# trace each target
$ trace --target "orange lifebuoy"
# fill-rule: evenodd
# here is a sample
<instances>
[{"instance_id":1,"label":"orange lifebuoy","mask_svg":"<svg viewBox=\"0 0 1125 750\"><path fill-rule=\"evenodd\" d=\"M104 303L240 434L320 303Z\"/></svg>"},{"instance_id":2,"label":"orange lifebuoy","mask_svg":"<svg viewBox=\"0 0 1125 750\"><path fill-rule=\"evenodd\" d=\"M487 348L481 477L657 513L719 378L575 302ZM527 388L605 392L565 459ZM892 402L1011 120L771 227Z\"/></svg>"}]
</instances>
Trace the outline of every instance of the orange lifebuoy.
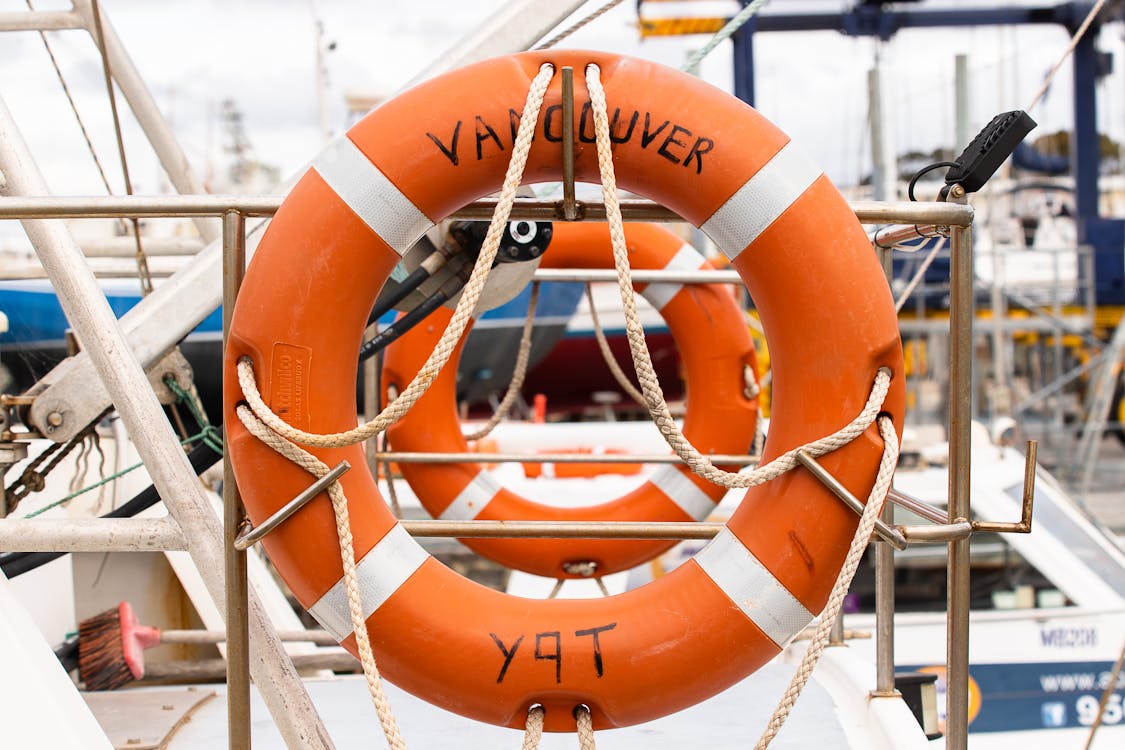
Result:
<instances>
[{"instance_id":1,"label":"orange lifebuoy","mask_svg":"<svg viewBox=\"0 0 1125 750\"><path fill-rule=\"evenodd\" d=\"M756 375L753 343L741 312L732 296L721 286L666 284L638 285L640 293L660 310L678 347L685 370L687 402L683 434L703 453L726 454L744 453L751 447L755 434L756 400L746 394L746 368ZM401 471L422 504L434 517L451 520L650 521L702 520L708 516L727 490L698 477L685 466L666 465L655 470L640 487L612 501L585 507L562 507L534 502L502 486L490 473L473 464L401 464ZM475 551L509 567L555 578L581 577L579 570L607 575L641 564L670 548L675 541L471 539L462 541ZM456 367L447 367L409 413L388 431L391 445L400 451L467 452L456 408ZM668 229L652 224L627 224L625 230L633 269L697 270L707 263L701 254ZM612 268L609 234L602 224L557 224L543 262L543 268ZM412 379L436 345L452 315L441 308L385 350L383 386L401 391Z\"/></svg>"},{"instance_id":2,"label":"orange lifebuoy","mask_svg":"<svg viewBox=\"0 0 1125 750\"><path fill-rule=\"evenodd\" d=\"M895 374L883 408L901 429L903 402L901 345L892 299L864 232L840 194L785 136L748 106L688 75L645 61L599 52L546 50L490 60L435 78L381 105L323 153L287 197L256 252L237 303L225 360L225 412L233 467L249 514L258 523L309 484L309 476L244 430L233 411L242 398L235 374L239 358L250 358L265 401L290 424L320 433L355 427L354 384L360 341L372 303L393 266L426 229L461 206L496 190L507 168L513 125L531 79L545 62L582 71L597 63L608 97L618 182L626 189L661 203L708 233L741 274L756 304L772 348L775 412L765 449L766 460L839 429L862 410L880 367ZM542 704L548 731L574 730L573 707L587 704L597 729L653 719L713 695L767 662L823 607L858 523L856 516L802 468L749 490L724 530L691 561L644 587L601 599L532 601L492 591L462 578L426 554L400 526L381 499L370 472L355 469L340 480L349 500L367 626L383 674L401 687L455 712L494 724L522 727L530 705ZM332 509L320 496L281 525L263 541L271 559L298 599L347 646L354 649ZM883 443L875 426L820 461L857 497L868 496L881 458ZM560 87L556 76L548 92L524 178L529 182L561 180ZM598 174L586 85L575 80L576 179L597 182ZM324 462L364 466L362 446L313 451Z\"/></svg>"}]
</instances>

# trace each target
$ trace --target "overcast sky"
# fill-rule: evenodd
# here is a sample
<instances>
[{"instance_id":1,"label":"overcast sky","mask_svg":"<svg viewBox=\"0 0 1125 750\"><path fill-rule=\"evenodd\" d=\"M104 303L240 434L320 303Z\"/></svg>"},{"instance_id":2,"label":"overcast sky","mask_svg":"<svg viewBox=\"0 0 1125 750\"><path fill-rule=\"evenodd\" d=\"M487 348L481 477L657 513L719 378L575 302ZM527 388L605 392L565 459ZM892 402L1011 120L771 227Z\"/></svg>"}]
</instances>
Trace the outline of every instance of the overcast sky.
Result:
<instances>
[{"instance_id":1,"label":"overcast sky","mask_svg":"<svg viewBox=\"0 0 1125 750\"><path fill-rule=\"evenodd\" d=\"M391 93L505 0L367 0L100 0L181 139L191 162L201 173L224 167L217 113L222 99L233 98L244 113L247 133L259 157L289 174L316 153L320 140L315 77L316 17L322 21L326 39L336 44L327 57L328 99L333 128L344 128L344 92ZM953 144L953 57L961 51L970 54L973 131L1002 110L1024 106L1069 40L1061 27L1025 27L952 31L904 31L889 43L845 37L834 32L762 34L756 38L758 108L797 140L841 185L853 184L870 169L866 131L866 73L879 53L893 95L890 123L899 152ZM10 33L0 36L0 93L14 112L57 194L96 192L101 188L36 34ZM101 77L90 39L78 31L49 35L117 191L121 184ZM616 50L677 66L705 37L638 39L635 1L627 1L563 45ZM1114 74L1101 87L1099 123L1115 137L1125 135L1125 89L1123 85L1121 24L1103 30L1100 45L1114 54ZM1069 127L1070 65L1065 66L1045 103L1033 112L1042 133ZM128 127L129 151L138 193L161 191L164 182L133 127ZM731 52L724 44L703 63L702 77L722 87L731 87ZM730 11L735 3L646 3L645 13ZM831 0L774 0L765 13L840 6ZM0 12L25 9L24 0L0 0ZM66 7L57 0L36 0L39 8ZM589 2L580 15L602 3Z\"/></svg>"}]
</instances>

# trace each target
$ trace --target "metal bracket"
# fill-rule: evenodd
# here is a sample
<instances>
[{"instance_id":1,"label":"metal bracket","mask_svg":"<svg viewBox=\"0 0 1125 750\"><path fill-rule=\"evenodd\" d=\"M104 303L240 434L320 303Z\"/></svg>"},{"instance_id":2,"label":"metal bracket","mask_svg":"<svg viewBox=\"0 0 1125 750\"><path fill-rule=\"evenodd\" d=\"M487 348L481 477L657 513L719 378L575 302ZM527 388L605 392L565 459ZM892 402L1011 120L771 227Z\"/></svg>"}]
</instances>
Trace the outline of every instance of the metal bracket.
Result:
<instances>
[{"instance_id":1,"label":"metal bracket","mask_svg":"<svg viewBox=\"0 0 1125 750\"><path fill-rule=\"evenodd\" d=\"M1036 475L1037 440L1028 440L1026 452L1021 513L1021 520L1016 523L1009 523L972 521L973 532L1019 533L1026 534L1031 532Z\"/></svg>"},{"instance_id":2,"label":"metal bracket","mask_svg":"<svg viewBox=\"0 0 1125 750\"><path fill-rule=\"evenodd\" d=\"M942 511L918 499L892 488L888 496L888 500L934 523L921 526L896 526L908 543L919 542L947 542L966 538L977 532L1008 533L1026 534L1031 532L1036 473L1037 441L1029 440L1027 445L1020 521L1015 523L972 521L962 518L950 523Z\"/></svg>"},{"instance_id":3,"label":"metal bracket","mask_svg":"<svg viewBox=\"0 0 1125 750\"><path fill-rule=\"evenodd\" d=\"M236 538L234 545L237 550L244 551L253 546L315 497L325 490L351 468L350 463L344 460L310 485L257 527L252 527L247 524L248 528Z\"/></svg>"},{"instance_id":4,"label":"metal bracket","mask_svg":"<svg viewBox=\"0 0 1125 750\"><path fill-rule=\"evenodd\" d=\"M798 462L851 509L859 515L863 513L864 505L812 456L803 450L799 450L796 455ZM882 539L897 549L904 550L907 545L907 540L899 530L880 519L875 520L875 532Z\"/></svg>"}]
</instances>

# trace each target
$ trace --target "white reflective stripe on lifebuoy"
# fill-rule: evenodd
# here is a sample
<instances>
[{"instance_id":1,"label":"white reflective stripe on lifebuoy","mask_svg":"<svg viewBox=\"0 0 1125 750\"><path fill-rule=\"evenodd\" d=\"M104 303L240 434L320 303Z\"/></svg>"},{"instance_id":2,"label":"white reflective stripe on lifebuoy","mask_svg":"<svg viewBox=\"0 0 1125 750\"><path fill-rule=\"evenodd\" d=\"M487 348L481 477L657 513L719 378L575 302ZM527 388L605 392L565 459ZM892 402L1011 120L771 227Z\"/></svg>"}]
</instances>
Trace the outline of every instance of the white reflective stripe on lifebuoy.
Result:
<instances>
[{"instance_id":1,"label":"white reflective stripe on lifebuoy","mask_svg":"<svg viewBox=\"0 0 1125 750\"><path fill-rule=\"evenodd\" d=\"M675 504L679 507L691 518L700 521L708 517L715 508L715 502L687 476L675 466L667 465L655 471L648 479L654 485Z\"/></svg>"},{"instance_id":2,"label":"white reflective stripe on lifebuoy","mask_svg":"<svg viewBox=\"0 0 1125 750\"><path fill-rule=\"evenodd\" d=\"M481 471L474 477L440 515L440 520L457 520L462 521L475 519L500 490L501 486L493 476L487 471Z\"/></svg>"},{"instance_id":3,"label":"white reflective stripe on lifebuoy","mask_svg":"<svg viewBox=\"0 0 1125 750\"><path fill-rule=\"evenodd\" d=\"M370 161L348 137L341 137L322 151L314 161L313 168L351 210L381 238L399 254L403 255L433 226L433 222Z\"/></svg>"},{"instance_id":4,"label":"white reflective stripe on lifebuoy","mask_svg":"<svg viewBox=\"0 0 1125 750\"><path fill-rule=\"evenodd\" d=\"M357 563L357 574L365 621L429 558L429 554L409 535L401 525L397 524ZM353 632L352 622L345 583L342 578L307 610L339 643Z\"/></svg>"},{"instance_id":5,"label":"white reflective stripe on lifebuoy","mask_svg":"<svg viewBox=\"0 0 1125 750\"><path fill-rule=\"evenodd\" d=\"M724 527L693 559L702 569L764 634L780 647L784 647L813 620L814 616L790 593L741 541Z\"/></svg>"},{"instance_id":6,"label":"white reflective stripe on lifebuoy","mask_svg":"<svg viewBox=\"0 0 1125 750\"><path fill-rule=\"evenodd\" d=\"M800 197L823 172L805 154L790 141L778 152L711 216L700 228L730 260L734 260Z\"/></svg>"},{"instance_id":7,"label":"white reflective stripe on lifebuoy","mask_svg":"<svg viewBox=\"0 0 1125 750\"><path fill-rule=\"evenodd\" d=\"M673 283L650 283L641 294L657 311L662 310L683 287L682 283L671 282ZM684 244L664 267L663 270L698 271L706 260L692 245Z\"/></svg>"}]
</instances>

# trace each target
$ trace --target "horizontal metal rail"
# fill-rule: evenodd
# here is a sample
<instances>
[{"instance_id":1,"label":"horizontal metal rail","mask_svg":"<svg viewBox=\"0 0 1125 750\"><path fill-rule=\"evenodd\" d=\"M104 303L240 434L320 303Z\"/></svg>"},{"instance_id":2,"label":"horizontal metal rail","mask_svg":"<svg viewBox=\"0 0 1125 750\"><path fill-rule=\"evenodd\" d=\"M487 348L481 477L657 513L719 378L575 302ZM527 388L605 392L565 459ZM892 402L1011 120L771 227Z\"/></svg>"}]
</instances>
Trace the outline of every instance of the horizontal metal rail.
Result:
<instances>
[{"instance_id":1,"label":"horizontal metal rail","mask_svg":"<svg viewBox=\"0 0 1125 750\"><path fill-rule=\"evenodd\" d=\"M399 522L411 536L429 538L521 538L544 539L550 538L672 540L710 540L726 526L723 522L622 522L588 521L562 522L551 521L435 520L404 520ZM893 532L907 543L943 542L967 538L974 532L972 524L964 522L946 524L915 526L892 526ZM873 534L870 541L880 541L879 535Z\"/></svg>"},{"instance_id":2,"label":"horizontal metal rail","mask_svg":"<svg viewBox=\"0 0 1125 750\"><path fill-rule=\"evenodd\" d=\"M414 537L465 538L568 538L601 539L647 539L680 540L686 539L707 540L718 534L726 524L711 522L615 522L483 521L404 520L399 523Z\"/></svg>"},{"instance_id":3,"label":"horizontal metal rail","mask_svg":"<svg viewBox=\"0 0 1125 750\"><path fill-rule=\"evenodd\" d=\"M0 198L0 219L155 217L198 217L219 216L234 211L248 217L268 217L275 213L284 197L278 196L199 195L162 195L158 196L110 196L88 197L40 196ZM972 223L973 210L970 206L950 203L857 201L849 204L861 223L909 223L966 226ZM620 202L625 220L642 221L683 221L677 214L648 200L628 199ZM522 198L516 200L510 217L541 220L563 220L561 202ZM496 200L481 200L470 204L453 214L454 218L487 220L492 217ZM578 201L579 220L605 220L605 209L603 204Z\"/></svg>"},{"instance_id":4,"label":"horizontal metal rail","mask_svg":"<svg viewBox=\"0 0 1125 750\"><path fill-rule=\"evenodd\" d=\"M648 283L652 282L690 284L708 284L721 283L742 284L743 282L738 272L731 270L698 270L694 271L650 270L632 269L629 276L634 283ZM547 269L541 268L534 271L533 280L544 282L554 282L617 283L617 275L615 270L607 269Z\"/></svg>"},{"instance_id":5,"label":"horizontal metal rail","mask_svg":"<svg viewBox=\"0 0 1125 750\"><path fill-rule=\"evenodd\" d=\"M403 452L390 451L373 453L373 460L401 463L435 464L440 463L519 463L540 464L544 463L601 464L635 463L640 464L679 464L684 462L676 454L626 454L544 453L540 454L510 453L414 452ZM758 461L760 456L748 454L719 454L706 456L715 464L730 464L747 465Z\"/></svg>"}]
</instances>

